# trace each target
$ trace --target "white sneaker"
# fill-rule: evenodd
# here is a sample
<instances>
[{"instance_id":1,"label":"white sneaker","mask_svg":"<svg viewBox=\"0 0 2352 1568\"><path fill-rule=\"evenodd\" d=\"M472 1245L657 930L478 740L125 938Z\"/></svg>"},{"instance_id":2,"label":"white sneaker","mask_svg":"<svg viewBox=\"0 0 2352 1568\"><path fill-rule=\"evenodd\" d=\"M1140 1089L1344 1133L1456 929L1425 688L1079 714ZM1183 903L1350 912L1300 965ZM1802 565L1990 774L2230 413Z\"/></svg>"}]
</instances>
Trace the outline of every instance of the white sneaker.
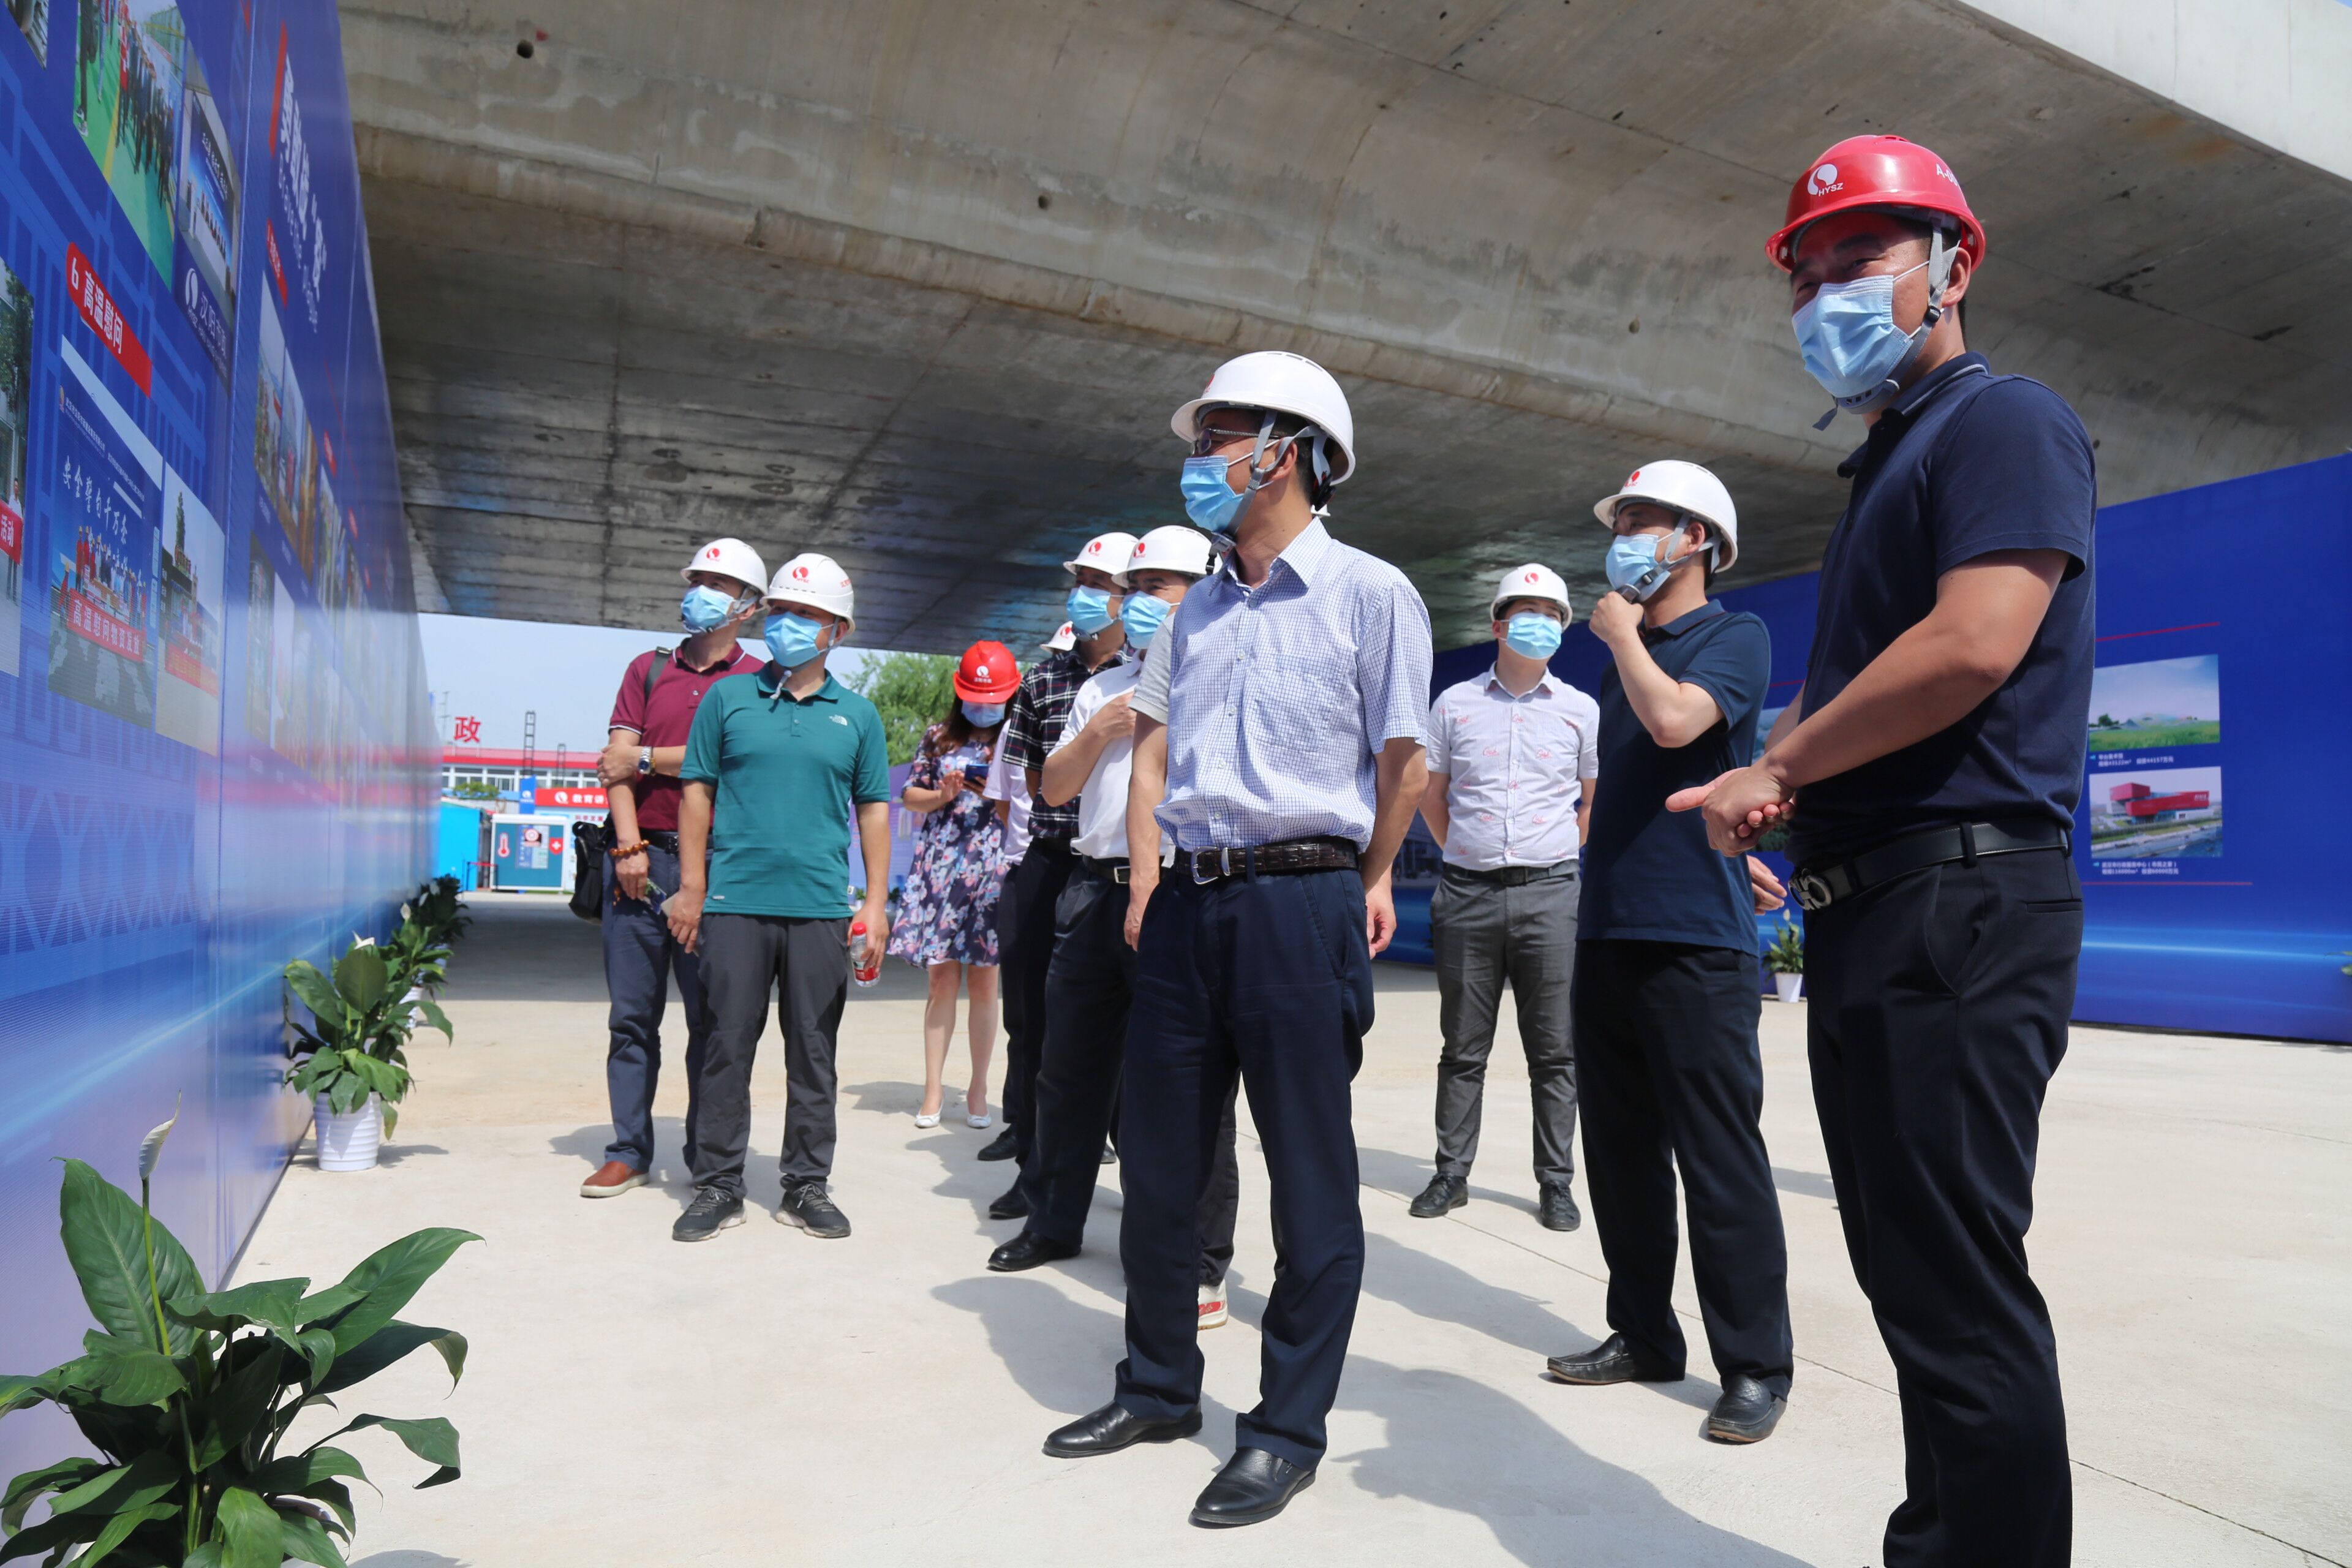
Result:
<instances>
[{"instance_id":1,"label":"white sneaker","mask_svg":"<svg viewBox=\"0 0 2352 1568\"><path fill-rule=\"evenodd\" d=\"M1198 1287L1198 1327L1204 1330L1224 1325L1230 1320L1225 1292L1222 1284L1215 1286L1202 1284Z\"/></svg>"}]
</instances>

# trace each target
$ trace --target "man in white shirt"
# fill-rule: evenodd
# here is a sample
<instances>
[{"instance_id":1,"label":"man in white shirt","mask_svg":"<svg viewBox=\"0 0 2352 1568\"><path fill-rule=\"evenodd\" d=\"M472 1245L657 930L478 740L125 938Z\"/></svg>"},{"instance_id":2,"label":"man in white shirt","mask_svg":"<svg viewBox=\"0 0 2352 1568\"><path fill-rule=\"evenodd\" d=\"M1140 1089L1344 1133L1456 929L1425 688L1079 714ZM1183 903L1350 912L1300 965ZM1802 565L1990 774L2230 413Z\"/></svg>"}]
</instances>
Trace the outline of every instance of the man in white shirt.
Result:
<instances>
[{"instance_id":1,"label":"man in white shirt","mask_svg":"<svg viewBox=\"0 0 2352 1568\"><path fill-rule=\"evenodd\" d=\"M1577 1094L1570 1016L1580 894L1578 856L1598 770L1599 705L1548 669L1573 613L1563 581L1548 567L1532 563L1503 574L1490 608L1497 656L1492 669L1442 692L1430 711L1429 775L1421 811L1444 855L1444 871L1430 906L1444 1039L1436 1085L1436 1173L1408 1210L1414 1217L1435 1217L1464 1205L1479 1140L1484 1082L1502 989L1510 988L1530 1078L1539 1221L1549 1229L1572 1232L1581 1222L1570 1191Z\"/></svg>"},{"instance_id":2,"label":"man in white shirt","mask_svg":"<svg viewBox=\"0 0 2352 1568\"><path fill-rule=\"evenodd\" d=\"M1036 1120L1031 1154L1021 1179L1027 1221L1022 1234L994 1250L987 1264L993 1272L1022 1271L1078 1253L1118 1084L1137 957L1123 937L1129 879L1127 810L1133 747L1130 698L1156 631L1211 563L1209 537L1186 526L1167 526L1144 535L1119 577L1127 644L1138 658L1094 675L1079 690L1042 771L1040 796L1049 806L1076 799L1076 866L1055 905L1055 942L1046 983L1046 1014L1034 1100ZM1232 1104L1228 1100L1217 1165L1200 1208L1203 1261L1199 1301L1202 1327L1225 1321L1223 1278L1230 1254L1238 1182Z\"/></svg>"}]
</instances>

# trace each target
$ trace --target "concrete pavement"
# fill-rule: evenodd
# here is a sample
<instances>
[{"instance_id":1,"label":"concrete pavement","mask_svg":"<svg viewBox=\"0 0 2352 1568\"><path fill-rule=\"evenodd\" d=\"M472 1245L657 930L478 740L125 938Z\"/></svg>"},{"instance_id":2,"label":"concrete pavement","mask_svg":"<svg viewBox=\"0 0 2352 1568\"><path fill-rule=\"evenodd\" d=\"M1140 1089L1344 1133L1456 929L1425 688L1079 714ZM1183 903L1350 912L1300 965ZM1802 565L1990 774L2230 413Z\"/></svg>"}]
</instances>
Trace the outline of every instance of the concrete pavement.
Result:
<instances>
[{"instance_id":1,"label":"concrete pavement","mask_svg":"<svg viewBox=\"0 0 2352 1568\"><path fill-rule=\"evenodd\" d=\"M594 933L551 901L481 899L450 992L457 1044L421 1043L397 1140L373 1173L324 1175L303 1146L236 1278L337 1277L375 1246L426 1224L479 1231L405 1315L466 1332L473 1359L453 1397L433 1357L414 1358L345 1400L345 1414L448 1415L463 1434L465 1479L416 1493L424 1467L372 1434L353 1439L384 1495L362 1494L362 1568L559 1565L1206 1563L1538 1564L1869 1564L1900 1484L1900 1436L1891 1372L1846 1263L1805 1081L1801 1008L1766 1004L1767 1130L1788 1224L1799 1369L1790 1414L1769 1443L1737 1450L1699 1439L1713 1384L1683 1271L1694 1375L1681 1385L1570 1390L1539 1378L1542 1358L1601 1336L1604 1273L1591 1226L1562 1237L1535 1225L1524 1082L1505 1022L1471 1206L1439 1222L1409 1219L1404 1202L1427 1176L1436 996L1427 973L1388 966L1356 1101L1369 1249L1365 1294L1319 1482L1275 1523L1229 1534L1192 1530L1184 1511L1230 1446L1232 1413L1255 1402L1257 1320L1271 1275L1263 1167L1246 1148L1232 1325L1206 1334L1208 1424L1200 1439L1075 1464L1040 1456L1043 1433L1107 1397L1119 1340L1116 1167L1108 1168L1084 1256L1022 1276L988 1276L986 1252L1015 1227L983 1217L1009 1169L972 1159L990 1132L912 1127L919 1084L919 982L903 964L851 1004L842 1042L843 1116L835 1192L856 1234L827 1244L771 1221L784 1087L779 1049L761 1058L748 1224L693 1248L667 1239L688 1190L675 1156L684 1084L663 1084L657 1184L611 1202L573 1195L604 1148L603 1008ZM2080 1028L2050 1097L2032 1256L2056 1317L2075 1461L2078 1563L2280 1565L2352 1563L2352 1363L2339 1307L2352 1289L2352 1060L2336 1049Z\"/></svg>"}]
</instances>

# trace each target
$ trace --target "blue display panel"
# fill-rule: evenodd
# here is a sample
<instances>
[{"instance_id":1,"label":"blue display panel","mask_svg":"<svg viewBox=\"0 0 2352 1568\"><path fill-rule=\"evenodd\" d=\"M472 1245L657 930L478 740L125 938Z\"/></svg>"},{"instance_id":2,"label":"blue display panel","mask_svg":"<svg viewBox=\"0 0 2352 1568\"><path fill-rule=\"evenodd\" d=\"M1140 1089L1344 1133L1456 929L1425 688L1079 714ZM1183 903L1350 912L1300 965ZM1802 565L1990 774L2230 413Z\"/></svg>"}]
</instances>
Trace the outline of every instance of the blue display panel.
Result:
<instances>
[{"instance_id":1,"label":"blue display panel","mask_svg":"<svg viewBox=\"0 0 2352 1568\"><path fill-rule=\"evenodd\" d=\"M289 0L13 0L0 26L0 1247L8 1284L0 1310L8 1370L37 1369L72 1354L87 1316L56 1241L57 1155L78 1155L128 1184L140 1134L181 1104L182 1121L157 1181L156 1207L215 1280L248 1234L307 1113L280 1087L280 970L290 957L322 958L356 931L381 931L431 861L434 752L333 7ZM58 1446L41 1419L21 1415L0 1428L0 1475Z\"/></svg>"},{"instance_id":2,"label":"blue display panel","mask_svg":"<svg viewBox=\"0 0 2352 1568\"><path fill-rule=\"evenodd\" d=\"M2352 837L2331 830L2314 808L2352 768L2352 736L2340 682L2352 665L2352 455L2102 509L2097 526L2097 645L2084 791L2076 823L2077 859L2085 888L2086 931L2076 1018L2183 1030L2352 1042L2352 978L2342 972L2352 939ZM1772 685L1762 731L1800 688L1815 617L1817 574L1723 593L1727 605L1761 616L1772 633ZM1582 629L1571 631L1551 668L1585 690L1596 691L1608 654ZM1438 656L1437 689L1492 664L1490 644ZM1416 925L1401 893L1401 957L1426 952L1426 895L1418 900Z\"/></svg>"}]
</instances>

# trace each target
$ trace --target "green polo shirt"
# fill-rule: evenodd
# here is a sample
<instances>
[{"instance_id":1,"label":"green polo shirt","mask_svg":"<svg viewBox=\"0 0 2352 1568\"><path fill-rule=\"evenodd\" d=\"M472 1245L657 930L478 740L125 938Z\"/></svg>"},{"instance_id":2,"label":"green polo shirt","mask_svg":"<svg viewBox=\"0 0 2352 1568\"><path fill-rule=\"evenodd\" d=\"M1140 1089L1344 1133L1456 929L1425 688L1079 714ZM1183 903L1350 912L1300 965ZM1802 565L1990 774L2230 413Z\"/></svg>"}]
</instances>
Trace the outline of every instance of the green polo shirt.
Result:
<instances>
[{"instance_id":1,"label":"green polo shirt","mask_svg":"<svg viewBox=\"0 0 2352 1568\"><path fill-rule=\"evenodd\" d=\"M772 663L710 685L696 713L680 773L684 781L715 785L706 912L841 919L847 911L847 855L852 805L887 801L889 785L886 736L875 704L827 677L805 701L775 689L783 673Z\"/></svg>"}]
</instances>

